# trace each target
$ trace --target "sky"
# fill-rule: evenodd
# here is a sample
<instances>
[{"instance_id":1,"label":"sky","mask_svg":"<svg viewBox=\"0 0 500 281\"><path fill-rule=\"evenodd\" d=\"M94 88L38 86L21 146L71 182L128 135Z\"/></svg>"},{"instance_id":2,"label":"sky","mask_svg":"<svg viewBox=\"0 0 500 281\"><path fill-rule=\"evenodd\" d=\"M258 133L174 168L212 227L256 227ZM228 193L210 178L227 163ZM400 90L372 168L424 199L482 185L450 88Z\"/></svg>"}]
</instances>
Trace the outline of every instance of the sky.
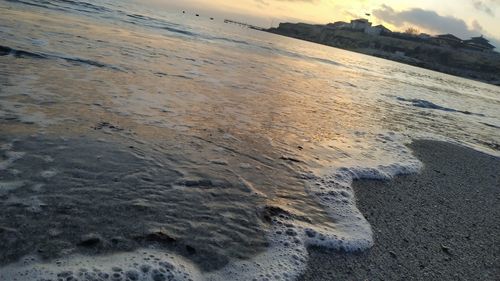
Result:
<instances>
[{"instance_id":1,"label":"sky","mask_svg":"<svg viewBox=\"0 0 500 281\"><path fill-rule=\"evenodd\" d=\"M491 40L493 44L500 48L500 0L422 0L418 1L398 0L261 0L146 0L154 5L168 9L184 9L189 12L210 14L210 16L228 18L246 22L264 27L276 26L281 22L298 22L317 23L321 24L338 21L348 21L354 18L364 17L376 24L383 24L394 31L403 31L410 27L416 28L421 32L432 34L442 34L451 33L464 39L474 36L483 35ZM372 15L367 18L366 13Z\"/></svg>"}]
</instances>

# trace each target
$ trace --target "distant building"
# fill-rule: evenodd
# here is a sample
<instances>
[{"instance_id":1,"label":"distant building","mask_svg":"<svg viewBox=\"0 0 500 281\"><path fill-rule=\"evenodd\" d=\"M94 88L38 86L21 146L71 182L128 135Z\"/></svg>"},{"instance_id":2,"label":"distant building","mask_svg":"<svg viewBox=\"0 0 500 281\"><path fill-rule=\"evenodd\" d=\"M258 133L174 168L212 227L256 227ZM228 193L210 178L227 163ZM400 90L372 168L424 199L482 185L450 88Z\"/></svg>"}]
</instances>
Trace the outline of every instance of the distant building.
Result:
<instances>
[{"instance_id":1,"label":"distant building","mask_svg":"<svg viewBox=\"0 0 500 281\"><path fill-rule=\"evenodd\" d=\"M482 36L478 37L472 37L471 39L463 41L463 44L464 42L466 48L475 50L480 51L493 51L495 48L495 46L491 45L487 39Z\"/></svg>"},{"instance_id":2,"label":"distant building","mask_svg":"<svg viewBox=\"0 0 500 281\"><path fill-rule=\"evenodd\" d=\"M462 45L463 41L463 40L451 34L442 34L444 35L439 35L435 37L432 38L432 41L437 44L441 46L459 47Z\"/></svg>"},{"instance_id":3,"label":"distant building","mask_svg":"<svg viewBox=\"0 0 500 281\"><path fill-rule=\"evenodd\" d=\"M382 25L372 26L372 23L366 19L355 19L349 23L342 21L327 24L327 25L323 27L327 30L347 30L363 32L367 34L378 36L383 35L387 35L392 34L392 31Z\"/></svg>"},{"instance_id":4,"label":"distant building","mask_svg":"<svg viewBox=\"0 0 500 281\"><path fill-rule=\"evenodd\" d=\"M418 38L423 40L427 40L431 39L432 36L426 33L420 33L418 36Z\"/></svg>"},{"instance_id":5,"label":"distant building","mask_svg":"<svg viewBox=\"0 0 500 281\"><path fill-rule=\"evenodd\" d=\"M364 31L372 26L372 23L370 22L366 19L357 19L351 21L351 29L355 30Z\"/></svg>"},{"instance_id":6,"label":"distant building","mask_svg":"<svg viewBox=\"0 0 500 281\"><path fill-rule=\"evenodd\" d=\"M379 36L380 35L387 35L393 32L381 24L376 26L371 26L367 28L365 28L364 32L368 34Z\"/></svg>"},{"instance_id":7,"label":"distant building","mask_svg":"<svg viewBox=\"0 0 500 281\"><path fill-rule=\"evenodd\" d=\"M341 29L350 28L351 26L351 24L342 21L338 21L338 22L326 24L326 28L331 29Z\"/></svg>"}]
</instances>

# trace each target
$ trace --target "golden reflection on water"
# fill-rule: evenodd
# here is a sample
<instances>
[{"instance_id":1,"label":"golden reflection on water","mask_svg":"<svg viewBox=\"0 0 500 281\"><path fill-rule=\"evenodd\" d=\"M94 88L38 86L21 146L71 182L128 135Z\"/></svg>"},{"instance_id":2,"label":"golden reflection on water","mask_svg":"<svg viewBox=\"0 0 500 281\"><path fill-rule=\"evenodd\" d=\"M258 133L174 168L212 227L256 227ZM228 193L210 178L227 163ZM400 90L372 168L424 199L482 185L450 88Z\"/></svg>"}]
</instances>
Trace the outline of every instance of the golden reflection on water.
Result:
<instances>
[{"instance_id":1,"label":"golden reflection on water","mask_svg":"<svg viewBox=\"0 0 500 281\"><path fill-rule=\"evenodd\" d=\"M327 167L337 167L346 163L377 163L389 153L376 147L385 140L379 140L379 133L388 128L404 130L406 125L421 122L427 124L430 118L416 114L405 107L397 109L379 96L380 92L397 95L401 84L387 88L386 77L341 64L363 64L366 58L333 49L327 52L322 49L286 55L269 49L256 50L246 46L224 48L209 40L176 37L153 33L135 26L105 25L61 15L47 17L43 14L14 11L6 11L13 22L6 21L6 25L18 25L18 32L38 38L37 30L30 27L43 23L44 36L50 34L46 47L53 56L62 54L103 63L106 67L97 67L63 59L27 59L1 56L1 63L9 66L6 86L1 88L2 98L19 120L0 121L1 132L17 136L40 134L54 138L85 136L95 140L103 139L140 149L141 153L163 158L187 177L221 177L245 187L246 192L241 198L251 198L251 202L234 202L241 209L267 205L278 205L307 221L333 227L323 208L306 193L304 175L318 172ZM207 207L219 210L220 206L206 198ZM316 54L321 60L313 59Z\"/></svg>"},{"instance_id":2,"label":"golden reflection on water","mask_svg":"<svg viewBox=\"0 0 500 281\"><path fill-rule=\"evenodd\" d=\"M341 126L362 122L351 111L352 102L345 96L339 97L333 92L323 92L328 88L328 81L312 78L305 81L295 70L321 71L316 65L277 56L264 57L255 55L244 59L250 64L236 64L239 54L221 54L219 49L206 44L198 44L193 47L182 42L151 36L145 39L129 32L87 24L80 27L88 42L107 41L124 41L137 47L152 50L175 50L167 56L161 56L152 51L152 59L135 58L131 56L119 56L116 51L105 48L99 52L85 52L83 45L79 51L88 56L108 52L114 55L94 58L111 65L134 65L134 71L112 71L108 69L88 68L83 72L81 68L61 67L64 62L31 61L29 67L13 65L12 71L18 80L8 91L25 95L14 95L8 98L10 102L21 104L21 111L26 115L41 114L44 118L41 128L36 124L14 126L4 123L1 128L17 134L24 128L30 134L41 132L48 135L69 137L81 135L138 143L146 142L158 148L175 146L191 153L207 143L234 151L238 158L255 154L258 169L250 173L237 168L241 159L235 159L229 170L245 178L267 201L292 208L299 214L318 213L318 219L323 217L321 209L305 194L303 184L293 176L295 170L306 163L312 167L314 162L322 159L324 155L314 155L318 145L342 133L335 130ZM211 166L209 158L217 156L214 152L200 149L201 154L195 157ZM281 155L291 155L305 162L301 164L279 163ZM93 129L101 122L110 123L121 131L100 131ZM188 48L197 61L178 55L176 50ZM48 24L49 32L65 19L61 17ZM202 62L214 57L222 57L226 61ZM64 34L66 28L61 26L56 32ZM272 68L262 72L271 65L280 65L279 69ZM181 76L187 73L193 73L190 79ZM26 21L38 21L31 17ZM198 169L209 169L202 165ZM23 80L26 75L32 78Z\"/></svg>"}]
</instances>

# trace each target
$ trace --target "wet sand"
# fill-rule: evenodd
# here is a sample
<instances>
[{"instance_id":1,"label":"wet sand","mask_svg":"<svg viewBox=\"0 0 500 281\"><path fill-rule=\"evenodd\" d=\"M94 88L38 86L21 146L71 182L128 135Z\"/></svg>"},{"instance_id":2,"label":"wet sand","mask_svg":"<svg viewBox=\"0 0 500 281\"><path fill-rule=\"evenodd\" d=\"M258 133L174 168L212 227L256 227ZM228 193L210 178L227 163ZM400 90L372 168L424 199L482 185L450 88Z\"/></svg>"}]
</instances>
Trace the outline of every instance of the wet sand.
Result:
<instances>
[{"instance_id":1,"label":"wet sand","mask_svg":"<svg viewBox=\"0 0 500 281\"><path fill-rule=\"evenodd\" d=\"M416 156L425 164L421 174L399 177L389 182L371 181L359 181L354 184L359 208L372 225L375 237L375 246L368 251L360 253L339 253L317 248L309 249L311 258L306 272L300 280L500 280L500 159L471 149L447 143L431 141L417 141L410 145Z\"/></svg>"}]
</instances>

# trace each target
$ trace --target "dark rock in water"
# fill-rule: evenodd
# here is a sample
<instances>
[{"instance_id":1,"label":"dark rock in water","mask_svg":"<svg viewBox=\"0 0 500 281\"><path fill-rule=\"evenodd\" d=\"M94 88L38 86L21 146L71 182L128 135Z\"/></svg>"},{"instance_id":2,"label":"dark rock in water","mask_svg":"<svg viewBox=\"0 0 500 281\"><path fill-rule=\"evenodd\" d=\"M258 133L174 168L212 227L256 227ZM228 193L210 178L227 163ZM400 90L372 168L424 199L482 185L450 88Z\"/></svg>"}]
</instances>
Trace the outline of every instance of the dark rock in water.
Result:
<instances>
[{"instance_id":1,"label":"dark rock in water","mask_svg":"<svg viewBox=\"0 0 500 281\"><path fill-rule=\"evenodd\" d=\"M92 234L88 235L83 236L81 240L78 244L78 246L87 247L94 247L102 243L102 239L99 236Z\"/></svg>"},{"instance_id":2,"label":"dark rock in water","mask_svg":"<svg viewBox=\"0 0 500 281\"><path fill-rule=\"evenodd\" d=\"M389 255L390 253L391 257L396 258L397 257L395 252L391 251L389 251Z\"/></svg>"},{"instance_id":3,"label":"dark rock in water","mask_svg":"<svg viewBox=\"0 0 500 281\"><path fill-rule=\"evenodd\" d=\"M279 207L275 206L266 206L262 212L262 217L266 222L270 223L272 220L272 218L277 216L282 215L289 217L290 215L290 213L286 211Z\"/></svg>"}]
</instances>

